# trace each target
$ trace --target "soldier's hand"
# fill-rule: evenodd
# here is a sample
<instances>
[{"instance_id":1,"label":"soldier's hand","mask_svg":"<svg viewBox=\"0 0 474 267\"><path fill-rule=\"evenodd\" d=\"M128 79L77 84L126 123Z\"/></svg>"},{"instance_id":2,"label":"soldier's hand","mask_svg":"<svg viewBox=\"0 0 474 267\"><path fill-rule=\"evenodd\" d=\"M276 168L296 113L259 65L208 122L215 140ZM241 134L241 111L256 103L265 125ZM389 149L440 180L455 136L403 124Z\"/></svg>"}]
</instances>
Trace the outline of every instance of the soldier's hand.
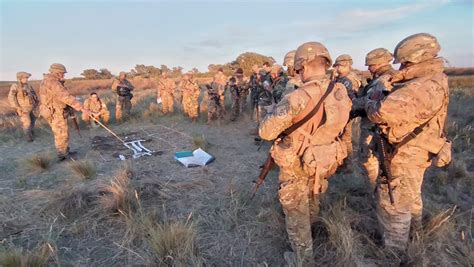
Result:
<instances>
[{"instance_id":1,"label":"soldier's hand","mask_svg":"<svg viewBox=\"0 0 474 267\"><path fill-rule=\"evenodd\" d=\"M85 116L89 117L91 114L90 110L83 108L82 107L81 111Z\"/></svg>"}]
</instances>

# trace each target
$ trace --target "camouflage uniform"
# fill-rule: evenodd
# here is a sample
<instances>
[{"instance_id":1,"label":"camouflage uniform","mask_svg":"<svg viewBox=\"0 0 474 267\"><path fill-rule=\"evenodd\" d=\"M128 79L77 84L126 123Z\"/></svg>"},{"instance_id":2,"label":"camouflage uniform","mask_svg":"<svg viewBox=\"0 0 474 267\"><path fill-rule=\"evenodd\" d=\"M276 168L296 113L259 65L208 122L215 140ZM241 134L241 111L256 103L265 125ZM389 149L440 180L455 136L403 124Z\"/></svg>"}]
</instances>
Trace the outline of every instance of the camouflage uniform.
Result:
<instances>
[{"instance_id":1,"label":"camouflage uniform","mask_svg":"<svg viewBox=\"0 0 474 267\"><path fill-rule=\"evenodd\" d=\"M282 67L278 65L273 65L272 68L271 73L273 81L271 86L272 90L272 95L274 102L275 103L276 103L280 102L285 93L287 86L288 79L284 73Z\"/></svg>"},{"instance_id":2,"label":"camouflage uniform","mask_svg":"<svg viewBox=\"0 0 474 267\"><path fill-rule=\"evenodd\" d=\"M253 115L252 116L256 114L256 109L258 105L260 90L261 90L259 82L259 71L258 66L254 65L252 69L254 71L253 72L250 77L249 81L250 93L250 98L251 110Z\"/></svg>"},{"instance_id":3,"label":"camouflage uniform","mask_svg":"<svg viewBox=\"0 0 474 267\"><path fill-rule=\"evenodd\" d=\"M248 83L246 79L243 75L243 72L240 68L240 72L236 72L235 76L231 77L231 78L226 86L229 91L230 91L232 100L231 116L230 120L232 121L236 120L239 116L242 110L242 105L245 100L245 96L246 96L245 92L248 91Z\"/></svg>"},{"instance_id":4,"label":"camouflage uniform","mask_svg":"<svg viewBox=\"0 0 474 267\"><path fill-rule=\"evenodd\" d=\"M425 170L431 165L432 155L436 155L445 147L444 126L447 116L447 109L449 98L448 78L443 72L443 60L435 57L441 48L435 37L428 34L415 34L401 41L395 49L395 63L401 63L400 71L391 78L392 89L390 94L384 98L379 95L369 93L369 99L366 104L366 110L369 120L378 125L387 141L396 147L391 159L390 167L394 179L391 183L395 202L392 206L389 200L388 191L386 184L379 185L378 196L378 218L383 230L383 239L385 246L405 250L409 237L410 225L415 229L421 226L422 204L421 187ZM413 136L409 141L399 144L406 136ZM414 134L414 129L423 126L421 133Z\"/></svg>"},{"instance_id":5,"label":"camouflage uniform","mask_svg":"<svg viewBox=\"0 0 474 267\"><path fill-rule=\"evenodd\" d=\"M258 108L259 118L261 122L264 119L267 114L271 114L273 111L274 106L274 102L272 94L272 88L271 86L273 81L272 80L270 73L262 69L259 74L259 89Z\"/></svg>"},{"instance_id":6,"label":"camouflage uniform","mask_svg":"<svg viewBox=\"0 0 474 267\"><path fill-rule=\"evenodd\" d=\"M278 193L281 205L286 216L286 227L291 245L299 261L311 266L313 259L313 244L311 228L311 223L315 222L319 212L319 201L328 184L327 180L335 171L347 155L345 147L338 137L342 131L349 117L351 102L343 85L335 83L331 92L324 101L318 113L296 130L282 139L276 139L270 152L276 164L280 167L279 180L280 188ZM329 88L330 81L326 74L318 77L311 77L298 89L288 94L276 105L275 112L265 117L260 125L259 134L264 140L274 140L281 133L309 113L307 106L312 110ZM304 44L298 48L295 58L298 59L294 67L299 69L304 65L319 57L325 57L329 63L331 60L327 49L319 43L313 42Z\"/></svg>"},{"instance_id":7,"label":"camouflage uniform","mask_svg":"<svg viewBox=\"0 0 474 267\"><path fill-rule=\"evenodd\" d=\"M288 82L286 83L285 94L287 94L295 90L302 85L302 83L299 75L294 74L294 56L296 51L294 50L287 53L284 58L283 66L287 66L287 72Z\"/></svg>"},{"instance_id":8,"label":"camouflage uniform","mask_svg":"<svg viewBox=\"0 0 474 267\"><path fill-rule=\"evenodd\" d=\"M121 121L123 117L124 112L126 116L130 116L132 104L131 105L131 100L133 97L132 90L133 92L134 87L125 77L125 72L122 72L118 75L123 77L123 79L114 79L112 85L112 91L116 93L117 95L115 116L117 121Z\"/></svg>"},{"instance_id":9,"label":"camouflage uniform","mask_svg":"<svg viewBox=\"0 0 474 267\"><path fill-rule=\"evenodd\" d=\"M375 189L376 181L379 171L379 163L377 157L374 153L374 149L371 144L373 137L373 124L366 116L362 116L360 122L359 159L366 173L372 191ZM357 103L361 102L367 96L367 92L377 85L379 82L379 78L387 75L391 77L396 72L389 63L393 60L392 54L387 50L383 48L377 48L368 53L366 57L366 66L380 65L380 67L374 71L371 78L366 86L359 91L358 98L353 101L353 108L354 112L358 112L358 109L364 109L364 106Z\"/></svg>"},{"instance_id":10,"label":"camouflage uniform","mask_svg":"<svg viewBox=\"0 0 474 267\"><path fill-rule=\"evenodd\" d=\"M361 85L361 80L355 72L352 71L347 74L343 75L339 74L336 79L336 82L343 84L346 89L348 90L348 94L351 100L356 99L359 89ZM352 129L354 121L352 120L347 123L347 124L343 133L341 137L342 141L346 144L347 150L349 155L351 155L353 150L352 141ZM352 65L352 58L348 55L340 55L336 60L334 67L339 65L343 65L351 67Z\"/></svg>"},{"instance_id":11,"label":"camouflage uniform","mask_svg":"<svg viewBox=\"0 0 474 267\"><path fill-rule=\"evenodd\" d=\"M29 78L31 74L24 72L17 72L17 78L18 82L12 85L9 92L8 97L9 102L12 107L15 108L22 124L22 127L27 141L33 141L33 129L35 124L36 118L35 111L39 103L37 95L32 86L27 83L22 85L21 79L25 78Z\"/></svg>"},{"instance_id":12,"label":"camouflage uniform","mask_svg":"<svg viewBox=\"0 0 474 267\"><path fill-rule=\"evenodd\" d=\"M198 111L199 105L198 100L200 93L200 89L197 83L192 79L191 74L187 74L188 78L184 79L181 84L181 88L183 95L182 104L184 112L194 121L197 120L198 116Z\"/></svg>"},{"instance_id":13,"label":"camouflage uniform","mask_svg":"<svg viewBox=\"0 0 474 267\"><path fill-rule=\"evenodd\" d=\"M162 109L163 113L173 113L174 111L174 98L175 82L171 79L164 75L163 75L159 82L157 83L159 84L158 89L162 102Z\"/></svg>"},{"instance_id":14,"label":"camouflage uniform","mask_svg":"<svg viewBox=\"0 0 474 267\"><path fill-rule=\"evenodd\" d=\"M87 109L92 113L91 116L94 116L95 119L98 120L102 119L106 125L109 122L110 118L110 113L105 103L102 102L99 98L95 99L91 96L87 99L86 99L83 105L85 109ZM91 118L88 114L83 113L82 116L82 120L87 124L89 123Z\"/></svg>"},{"instance_id":15,"label":"camouflage uniform","mask_svg":"<svg viewBox=\"0 0 474 267\"><path fill-rule=\"evenodd\" d=\"M217 89L217 91L220 97L221 104L225 111L225 92L227 80L227 76L223 74L222 70L219 70L217 74L214 76L214 80L213 81L214 85Z\"/></svg>"},{"instance_id":16,"label":"camouflage uniform","mask_svg":"<svg viewBox=\"0 0 474 267\"><path fill-rule=\"evenodd\" d=\"M67 118L68 114L67 113L69 107L79 111L83 111L82 104L76 100L76 98L69 93L68 90L64 85L64 81L58 76L58 72L66 73L65 66L56 63L51 65L49 74L45 74L41 84L39 93L40 97L40 115L47 120L51 127L53 134L57 153L59 160L64 160L70 153L68 144L69 136Z\"/></svg>"},{"instance_id":17,"label":"camouflage uniform","mask_svg":"<svg viewBox=\"0 0 474 267\"><path fill-rule=\"evenodd\" d=\"M212 120L218 119L219 121L223 116L223 112L222 107L220 103L220 98L218 93L211 87L213 86L208 85L207 88L207 104L208 124L210 124Z\"/></svg>"}]
</instances>

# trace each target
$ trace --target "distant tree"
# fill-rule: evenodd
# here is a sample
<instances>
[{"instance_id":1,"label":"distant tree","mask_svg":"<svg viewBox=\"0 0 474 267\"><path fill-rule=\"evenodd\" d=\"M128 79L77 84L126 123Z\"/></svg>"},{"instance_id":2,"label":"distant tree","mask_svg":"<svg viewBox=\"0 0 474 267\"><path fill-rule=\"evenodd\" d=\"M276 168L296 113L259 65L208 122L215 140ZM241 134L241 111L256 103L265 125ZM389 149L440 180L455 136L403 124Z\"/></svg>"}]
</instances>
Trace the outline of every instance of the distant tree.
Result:
<instances>
[{"instance_id":1,"label":"distant tree","mask_svg":"<svg viewBox=\"0 0 474 267\"><path fill-rule=\"evenodd\" d=\"M182 75L183 67L177 66L179 67L173 67L171 72L171 76L174 77L178 77Z\"/></svg>"},{"instance_id":2,"label":"distant tree","mask_svg":"<svg viewBox=\"0 0 474 267\"><path fill-rule=\"evenodd\" d=\"M101 79L109 79L113 77L112 73L107 69L106 68L102 68L101 70L100 68L99 75Z\"/></svg>"},{"instance_id":3,"label":"distant tree","mask_svg":"<svg viewBox=\"0 0 474 267\"><path fill-rule=\"evenodd\" d=\"M80 75L84 76L85 79L96 80L96 79L100 79L100 75L99 71L98 71L94 69L85 69Z\"/></svg>"},{"instance_id":4,"label":"distant tree","mask_svg":"<svg viewBox=\"0 0 474 267\"><path fill-rule=\"evenodd\" d=\"M161 72L170 72L171 71L167 66L162 64L160 68Z\"/></svg>"},{"instance_id":5,"label":"distant tree","mask_svg":"<svg viewBox=\"0 0 474 267\"><path fill-rule=\"evenodd\" d=\"M161 74L161 69L155 67L151 65L150 66L146 66L142 64L138 64L134 67L135 68L131 70L132 76L140 76L144 78L148 78L157 76Z\"/></svg>"},{"instance_id":6,"label":"distant tree","mask_svg":"<svg viewBox=\"0 0 474 267\"><path fill-rule=\"evenodd\" d=\"M200 72L199 71L196 67L191 70L191 71L196 74Z\"/></svg>"},{"instance_id":7,"label":"distant tree","mask_svg":"<svg viewBox=\"0 0 474 267\"><path fill-rule=\"evenodd\" d=\"M261 66L265 62L269 62L270 64L274 64L275 60L271 57L265 56L257 53L251 52L247 52L239 55L233 63L244 70L245 75L250 75L252 72L252 66L255 65Z\"/></svg>"}]
</instances>

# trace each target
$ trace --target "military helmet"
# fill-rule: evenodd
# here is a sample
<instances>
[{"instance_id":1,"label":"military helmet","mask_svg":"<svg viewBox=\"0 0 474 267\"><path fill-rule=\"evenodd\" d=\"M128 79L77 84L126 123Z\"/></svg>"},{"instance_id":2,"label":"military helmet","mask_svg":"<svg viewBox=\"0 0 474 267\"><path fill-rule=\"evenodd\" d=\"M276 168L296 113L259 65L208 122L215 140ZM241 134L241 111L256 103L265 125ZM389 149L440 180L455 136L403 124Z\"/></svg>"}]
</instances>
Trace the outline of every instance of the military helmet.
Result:
<instances>
[{"instance_id":1,"label":"military helmet","mask_svg":"<svg viewBox=\"0 0 474 267\"><path fill-rule=\"evenodd\" d=\"M277 64L274 64L271 68L271 73L274 74L280 74L283 70L282 66Z\"/></svg>"},{"instance_id":2,"label":"military helmet","mask_svg":"<svg viewBox=\"0 0 474 267\"><path fill-rule=\"evenodd\" d=\"M289 52L285 55L283 62L283 66L293 66L294 64L296 50L293 50Z\"/></svg>"},{"instance_id":3,"label":"military helmet","mask_svg":"<svg viewBox=\"0 0 474 267\"><path fill-rule=\"evenodd\" d=\"M237 70L235 72L236 75L243 75L243 73L244 73L242 68L237 68Z\"/></svg>"},{"instance_id":4,"label":"military helmet","mask_svg":"<svg viewBox=\"0 0 474 267\"><path fill-rule=\"evenodd\" d=\"M407 37L398 43L394 51L394 55L395 59L394 63L404 63L408 62L415 63L419 63L427 60L436 57L441 48L440 45L435 37L427 33L419 33Z\"/></svg>"},{"instance_id":5,"label":"military helmet","mask_svg":"<svg viewBox=\"0 0 474 267\"><path fill-rule=\"evenodd\" d=\"M365 61L365 66L375 65L378 64L388 64L393 60L393 56L387 49L383 48L376 48L368 53L366 56Z\"/></svg>"},{"instance_id":6,"label":"military helmet","mask_svg":"<svg viewBox=\"0 0 474 267\"><path fill-rule=\"evenodd\" d=\"M21 71L23 72L17 72L16 75L17 80L19 80L23 78L27 78L31 77L31 74L26 72Z\"/></svg>"},{"instance_id":7,"label":"military helmet","mask_svg":"<svg viewBox=\"0 0 474 267\"><path fill-rule=\"evenodd\" d=\"M54 63L50 66L49 71L52 73L67 73L66 69L64 65L59 63Z\"/></svg>"},{"instance_id":8,"label":"military helmet","mask_svg":"<svg viewBox=\"0 0 474 267\"><path fill-rule=\"evenodd\" d=\"M338 65L352 65L353 63L353 61L351 56L347 54L343 54L339 56L338 56L335 61L334 65L333 65L334 67Z\"/></svg>"},{"instance_id":9,"label":"military helmet","mask_svg":"<svg viewBox=\"0 0 474 267\"><path fill-rule=\"evenodd\" d=\"M295 63L294 69L299 71L302 67L318 57L324 57L328 62L329 66L332 65L332 60L330 56L329 52L326 47L322 44L318 42L307 42L298 47L295 53L294 63Z\"/></svg>"}]
</instances>

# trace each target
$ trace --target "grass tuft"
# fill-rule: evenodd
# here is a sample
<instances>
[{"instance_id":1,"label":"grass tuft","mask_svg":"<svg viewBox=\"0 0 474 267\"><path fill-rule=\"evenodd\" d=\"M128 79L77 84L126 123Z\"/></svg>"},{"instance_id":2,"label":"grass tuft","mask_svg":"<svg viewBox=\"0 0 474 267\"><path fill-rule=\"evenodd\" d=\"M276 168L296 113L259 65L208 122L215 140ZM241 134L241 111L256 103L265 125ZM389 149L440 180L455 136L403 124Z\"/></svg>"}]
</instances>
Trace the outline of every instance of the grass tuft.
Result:
<instances>
[{"instance_id":1,"label":"grass tuft","mask_svg":"<svg viewBox=\"0 0 474 267\"><path fill-rule=\"evenodd\" d=\"M31 251L26 251L20 248L14 248L4 251L0 252L0 266L9 267L40 267L44 266L54 253L54 248L48 243L46 243Z\"/></svg>"},{"instance_id":2,"label":"grass tuft","mask_svg":"<svg viewBox=\"0 0 474 267\"><path fill-rule=\"evenodd\" d=\"M29 170L34 171L39 171L41 172L46 170L50 168L52 164L52 158L51 156L47 154L42 153L40 154L36 154L29 157L24 160L25 165Z\"/></svg>"},{"instance_id":3,"label":"grass tuft","mask_svg":"<svg viewBox=\"0 0 474 267\"><path fill-rule=\"evenodd\" d=\"M94 178L96 175L97 170L96 167L91 161L87 160L77 160L79 161L73 160L75 161L70 162L68 166L75 175L79 178L83 180L88 180Z\"/></svg>"}]
</instances>

